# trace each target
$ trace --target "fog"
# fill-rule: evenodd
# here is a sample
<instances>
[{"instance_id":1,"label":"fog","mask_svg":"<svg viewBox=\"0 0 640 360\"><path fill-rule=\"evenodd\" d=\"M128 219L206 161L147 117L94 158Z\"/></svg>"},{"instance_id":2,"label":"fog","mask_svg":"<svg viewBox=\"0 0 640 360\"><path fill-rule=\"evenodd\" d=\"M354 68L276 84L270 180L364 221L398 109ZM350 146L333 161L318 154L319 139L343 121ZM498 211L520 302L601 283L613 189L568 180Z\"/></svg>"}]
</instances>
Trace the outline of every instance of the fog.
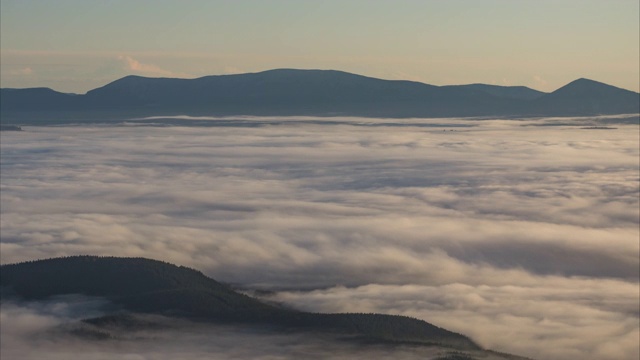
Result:
<instances>
[{"instance_id":1,"label":"fog","mask_svg":"<svg viewBox=\"0 0 640 360\"><path fill-rule=\"evenodd\" d=\"M186 360L223 359L367 359L401 359L405 360L434 359L453 352L446 348L402 345L367 344L349 338L313 333L296 333L276 331L267 327L255 327L205 324L154 315L134 315L140 320L153 326L135 330L115 327L100 328L110 335L109 339L94 339L78 336L75 331L92 326L78 322L82 314L98 316L105 306L111 306L105 300L75 296L36 303L30 302L5 302L0 308L1 348L0 353L3 359L19 359L24 360L77 358L91 360L106 359L149 360L182 359ZM486 360L495 360L504 358L489 355Z\"/></svg>"},{"instance_id":2,"label":"fog","mask_svg":"<svg viewBox=\"0 0 640 360\"><path fill-rule=\"evenodd\" d=\"M275 290L270 299L311 311L370 311L413 316L469 336L487 348L543 359L634 359L638 357L639 315L639 127L621 120L610 129L588 129L583 127L617 121L605 118L493 120L437 119L386 120L382 119L244 118L235 127L230 119L171 119L171 127L157 119L133 120L124 126L23 127L25 131L1 133L0 204L2 213L0 259L3 264L50 257L81 254L149 257L193 267L216 279L247 289Z\"/></svg>"}]
</instances>

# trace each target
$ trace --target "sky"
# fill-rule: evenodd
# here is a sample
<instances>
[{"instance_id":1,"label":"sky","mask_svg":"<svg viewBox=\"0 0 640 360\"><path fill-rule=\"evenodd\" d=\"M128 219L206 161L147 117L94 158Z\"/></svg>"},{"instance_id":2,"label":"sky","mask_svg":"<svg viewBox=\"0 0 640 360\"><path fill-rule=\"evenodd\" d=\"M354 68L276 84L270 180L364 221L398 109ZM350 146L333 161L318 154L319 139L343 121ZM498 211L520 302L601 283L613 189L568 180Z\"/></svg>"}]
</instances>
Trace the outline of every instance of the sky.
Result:
<instances>
[{"instance_id":1,"label":"sky","mask_svg":"<svg viewBox=\"0 0 640 360\"><path fill-rule=\"evenodd\" d=\"M374 0L310 1L279 0L269 1L224 1L204 0L170 1L0 0L0 86L21 88L43 86L66 92L82 93L130 74L154 77L192 77L262 71L275 68L334 69L387 79L408 79L438 85L474 83L527 86L544 91L552 91L573 80L584 77L639 92L640 37L639 2L635 0L522 0L378 1Z\"/></svg>"},{"instance_id":2,"label":"sky","mask_svg":"<svg viewBox=\"0 0 640 360\"><path fill-rule=\"evenodd\" d=\"M174 126L154 126L134 121L118 126L25 127L23 132L0 132L1 235L0 260L2 264L68 255L140 256L192 267L217 280L247 289L272 290L270 300L313 312L373 312L411 316L466 335L484 347L539 359L629 360L638 358L640 287L638 165L638 123L625 124L624 117L596 120L592 117L507 120L312 118L277 119L247 118L230 125L228 119L198 118L202 126L184 127L174 118ZM28 350L53 357L54 351L82 350L59 342L34 343L39 337L24 329L49 328L58 321L30 306L2 309L3 352ZM130 350L155 360L168 353L158 343ZM247 339L228 337L224 349L244 349ZM192 348L189 341L176 343L174 350ZM208 357L184 354L172 357L193 360ZM588 128L607 123L610 129Z\"/></svg>"}]
</instances>

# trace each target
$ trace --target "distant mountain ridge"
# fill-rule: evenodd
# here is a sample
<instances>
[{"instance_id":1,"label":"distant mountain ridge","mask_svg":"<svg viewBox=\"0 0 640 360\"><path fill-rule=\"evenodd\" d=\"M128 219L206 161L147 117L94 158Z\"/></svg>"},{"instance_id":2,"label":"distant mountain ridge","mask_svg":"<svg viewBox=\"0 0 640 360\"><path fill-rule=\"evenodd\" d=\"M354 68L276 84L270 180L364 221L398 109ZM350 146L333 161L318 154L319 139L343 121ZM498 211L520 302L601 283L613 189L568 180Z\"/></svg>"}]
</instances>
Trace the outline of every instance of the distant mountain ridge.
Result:
<instances>
[{"instance_id":1,"label":"distant mountain ridge","mask_svg":"<svg viewBox=\"0 0 640 360\"><path fill-rule=\"evenodd\" d=\"M449 85L446 87L457 88L463 88L470 89L486 93L498 97L510 99L529 100L533 100L547 94L547 93L532 89L525 86L504 86L484 84L477 83L479 84L457 85Z\"/></svg>"},{"instance_id":2,"label":"distant mountain ridge","mask_svg":"<svg viewBox=\"0 0 640 360\"><path fill-rule=\"evenodd\" d=\"M585 115L624 113L639 113L640 99L639 94L634 92L608 85L603 83L588 79L580 78L564 86L549 94L545 95L533 100L532 105L534 108L545 109L551 114L558 116Z\"/></svg>"},{"instance_id":3,"label":"distant mountain ridge","mask_svg":"<svg viewBox=\"0 0 640 360\"><path fill-rule=\"evenodd\" d=\"M223 116L243 115L268 116L354 116L398 118L415 117L555 116L578 116L640 113L640 94L587 79L579 79L551 93L545 93L522 86L502 86L481 84L437 86L411 81L385 80L332 70L311 70L277 69L255 73L207 76L194 79L152 78L130 75L90 91L83 95L66 94L43 88L0 90L0 119L4 123L28 122L34 119L45 122L47 118L64 118L121 120L132 117L164 115Z\"/></svg>"}]
</instances>

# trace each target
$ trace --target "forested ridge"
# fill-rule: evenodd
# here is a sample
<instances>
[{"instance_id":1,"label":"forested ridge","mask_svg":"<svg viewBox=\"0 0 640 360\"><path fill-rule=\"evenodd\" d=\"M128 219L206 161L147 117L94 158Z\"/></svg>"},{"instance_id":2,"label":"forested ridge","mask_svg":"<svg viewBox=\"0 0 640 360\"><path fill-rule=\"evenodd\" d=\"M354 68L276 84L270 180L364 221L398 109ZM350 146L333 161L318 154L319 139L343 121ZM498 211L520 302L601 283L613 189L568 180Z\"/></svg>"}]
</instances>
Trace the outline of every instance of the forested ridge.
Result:
<instances>
[{"instance_id":1,"label":"forested ridge","mask_svg":"<svg viewBox=\"0 0 640 360\"><path fill-rule=\"evenodd\" d=\"M42 300L55 295L78 294L103 297L127 311L179 317L219 323L242 323L271 325L285 329L294 329L344 334L356 336L364 340L389 342L439 345L470 349L480 349L473 341L462 335L438 327L421 320L403 316L376 314L319 314L292 310L271 305L237 292L228 286L212 279L197 270L160 261L141 258L129 258L86 256L74 256L4 265L0 266L0 285L19 297L28 300ZM104 318L126 325L125 318L108 316Z\"/></svg>"}]
</instances>

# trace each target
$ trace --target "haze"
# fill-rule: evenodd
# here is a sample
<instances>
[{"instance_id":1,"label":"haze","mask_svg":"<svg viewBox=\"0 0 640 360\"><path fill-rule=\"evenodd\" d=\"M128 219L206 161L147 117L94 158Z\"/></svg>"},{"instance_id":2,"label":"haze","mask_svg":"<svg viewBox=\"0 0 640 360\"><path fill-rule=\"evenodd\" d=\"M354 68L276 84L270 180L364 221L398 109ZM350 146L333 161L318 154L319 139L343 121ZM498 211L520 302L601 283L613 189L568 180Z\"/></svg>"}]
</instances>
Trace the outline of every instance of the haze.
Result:
<instances>
[{"instance_id":1,"label":"haze","mask_svg":"<svg viewBox=\"0 0 640 360\"><path fill-rule=\"evenodd\" d=\"M414 80L436 85L479 83L528 86L541 91L552 91L578 78L588 78L639 92L639 2L634 0L564 0L513 1L509 0L399 1L352 0L348 1L254 1L250 2L197 0L183 1L118 1L100 2L76 0L46 1L20 0L2 0L0 14L0 87L50 87L58 91L82 93L126 75L135 74L156 77L196 77L215 74L253 72L277 68L304 68L333 69L386 79Z\"/></svg>"}]
</instances>

